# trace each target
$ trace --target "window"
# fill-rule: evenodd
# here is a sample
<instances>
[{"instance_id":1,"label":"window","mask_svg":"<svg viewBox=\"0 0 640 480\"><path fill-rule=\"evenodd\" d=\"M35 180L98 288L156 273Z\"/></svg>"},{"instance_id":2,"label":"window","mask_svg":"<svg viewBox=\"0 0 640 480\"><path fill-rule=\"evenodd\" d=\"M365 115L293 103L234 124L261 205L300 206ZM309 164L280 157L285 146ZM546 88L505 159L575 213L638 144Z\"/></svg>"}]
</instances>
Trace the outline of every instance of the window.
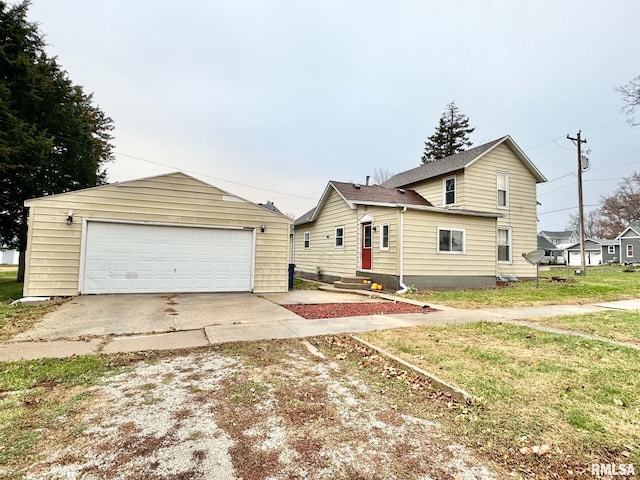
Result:
<instances>
[{"instance_id":1,"label":"window","mask_svg":"<svg viewBox=\"0 0 640 480\"><path fill-rule=\"evenodd\" d=\"M389 225L387 224L382 224L381 226L380 241L380 250L389 250Z\"/></svg>"},{"instance_id":2,"label":"window","mask_svg":"<svg viewBox=\"0 0 640 480\"><path fill-rule=\"evenodd\" d=\"M608 248L608 254L615 254L615 246L613 245L609 245Z\"/></svg>"},{"instance_id":3,"label":"window","mask_svg":"<svg viewBox=\"0 0 640 480\"><path fill-rule=\"evenodd\" d=\"M456 203L456 177L451 177L443 179L443 195L444 205L452 205Z\"/></svg>"},{"instance_id":4,"label":"window","mask_svg":"<svg viewBox=\"0 0 640 480\"><path fill-rule=\"evenodd\" d=\"M310 232L308 231L306 232L304 232L304 248L305 250L310 249Z\"/></svg>"},{"instance_id":5,"label":"window","mask_svg":"<svg viewBox=\"0 0 640 480\"><path fill-rule=\"evenodd\" d=\"M627 257L633 257L633 246L632 244L628 244L626 247L626 253Z\"/></svg>"},{"instance_id":6,"label":"window","mask_svg":"<svg viewBox=\"0 0 640 480\"><path fill-rule=\"evenodd\" d=\"M438 228L438 253L451 253L460 254L464 253L464 240L465 234L464 230L460 229Z\"/></svg>"},{"instance_id":7,"label":"window","mask_svg":"<svg viewBox=\"0 0 640 480\"><path fill-rule=\"evenodd\" d=\"M511 263L512 259L511 258L511 228L498 228L498 262L507 263Z\"/></svg>"},{"instance_id":8,"label":"window","mask_svg":"<svg viewBox=\"0 0 640 480\"><path fill-rule=\"evenodd\" d=\"M509 178L507 173L497 172L497 206L506 208L508 205L508 198Z\"/></svg>"},{"instance_id":9,"label":"window","mask_svg":"<svg viewBox=\"0 0 640 480\"><path fill-rule=\"evenodd\" d=\"M334 247L337 248L343 248L344 246L344 228L345 227L341 226L335 228L335 236Z\"/></svg>"}]
</instances>

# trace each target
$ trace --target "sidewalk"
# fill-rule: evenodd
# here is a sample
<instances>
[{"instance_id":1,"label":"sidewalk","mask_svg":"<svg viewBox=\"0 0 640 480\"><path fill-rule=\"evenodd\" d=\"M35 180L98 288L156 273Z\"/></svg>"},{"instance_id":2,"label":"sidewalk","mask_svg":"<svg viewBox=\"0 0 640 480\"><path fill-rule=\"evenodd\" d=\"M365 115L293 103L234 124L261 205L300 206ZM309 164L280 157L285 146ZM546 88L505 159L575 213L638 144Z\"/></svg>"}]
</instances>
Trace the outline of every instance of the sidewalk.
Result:
<instances>
[{"instance_id":1,"label":"sidewalk","mask_svg":"<svg viewBox=\"0 0 640 480\"><path fill-rule=\"evenodd\" d=\"M201 347L227 342L293 338L344 333L351 333L425 325L459 324L480 321L506 322L548 332L579 336L584 338L606 341L614 344L640 349L640 345L626 343L573 331L552 328L525 321L532 318L566 315L584 314L604 310L640 310L640 299L583 305L555 305L515 308L493 308L466 310L434 305L429 305L439 311L426 314L395 314L308 320L302 318L258 323L220 324L196 329L156 334L88 337L79 339L63 339L47 341L26 341L0 344L0 361L12 361L42 358L63 358L89 354L131 352L150 350L169 350ZM408 303L422 305L425 303L402 299ZM382 294L379 297L393 300L393 296Z\"/></svg>"}]
</instances>

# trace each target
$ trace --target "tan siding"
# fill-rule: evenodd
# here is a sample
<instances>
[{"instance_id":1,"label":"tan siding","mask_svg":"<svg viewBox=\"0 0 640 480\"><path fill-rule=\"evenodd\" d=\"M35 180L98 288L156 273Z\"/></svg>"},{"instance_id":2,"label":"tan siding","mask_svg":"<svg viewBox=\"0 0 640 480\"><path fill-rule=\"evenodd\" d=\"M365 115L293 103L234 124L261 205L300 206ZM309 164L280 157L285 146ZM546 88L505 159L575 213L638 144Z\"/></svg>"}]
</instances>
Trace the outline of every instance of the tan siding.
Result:
<instances>
[{"instance_id":1,"label":"tan siding","mask_svg":"<svg viewBox=\"0 0 640 480\"><path fill-rule=\"evenodd\" d=\"M295 248L294 246L296 270L314 274L317 267L321 267L323 274L337 276L345 276L354 275L357 269L357 250L358 228L356 210L351 209L337 193L332 189L329 194L319 217L315 222L296 226L295 233ZM343 225L345 234L343 248L334 248L335 234L335 228ZM310 249L304 250L304 235L306 231L310 231Z\"/></svg>"},{"instance_id":2,"label":"tan siding","mask_svg":"<svg viewBox=\"0 0 640 480\"><path fill-rule=\"evenodd\" d=\"M379 207L375 207L369 206L366 212L363 206L359 206L357 218L361 218L366 214L374 218L373 225L377 230L372 235L372 272L379 274L398 275L398 240L399 208ZM384 223L389 224L389 250L381 250L381 228ZM356 249L358 257L358 268L360 264L360 229L359 232Z\"/></svg>"},{"instance_id":3,"label":"tan siding","mask_svg":"<svg viewBox=\"0 0 640 480\"><path fill-rule=\"evenodd\" d=\"M465 182L465 176L463 171L458 171L458 172L427 180L426 181L416 185L407 187L413 189L425 198L435 206L440 207L444 206L444 194L443 179L455 176L456 178L456 202L455 206L460 207L465 204L465 190L464 186Z\"/></svg>"},{"instance_id":4,"label":"tan siding","mask_svg":"<svg viewBox=\"0 0 640 480\"><path fill-rule=\"evenodd\" d=\"M185 175L177 173L165 176L84 190L29 201L30 217L25 288L25 295L77 295L83 219L102 219L182 225L190 225L257 228L255 259L254 292L286 291L289 250L289 220L248 202L223 201L223 192ZM71 226L65 224L67 210L74 210L74 220ZM263 224L267 225L266 233L259 233L259 227Z\"/></svg>"},{"instance_id":5,"label":"tan siding","mask_svg":"<svg viewBox=\"0 0 640 480\"><path fill-rule=\"evenodd\" d=\"M461 275L495 275L496 256L495 243L496 222L494 218L476 217L410 210L405 213L404 228L405 236L404 259L404 275L454 276ZM438 237L437 232L438 227L445 227L465 230L466 254L457 254L437 253L437 247Z\"/></svg>"}]
</instances>

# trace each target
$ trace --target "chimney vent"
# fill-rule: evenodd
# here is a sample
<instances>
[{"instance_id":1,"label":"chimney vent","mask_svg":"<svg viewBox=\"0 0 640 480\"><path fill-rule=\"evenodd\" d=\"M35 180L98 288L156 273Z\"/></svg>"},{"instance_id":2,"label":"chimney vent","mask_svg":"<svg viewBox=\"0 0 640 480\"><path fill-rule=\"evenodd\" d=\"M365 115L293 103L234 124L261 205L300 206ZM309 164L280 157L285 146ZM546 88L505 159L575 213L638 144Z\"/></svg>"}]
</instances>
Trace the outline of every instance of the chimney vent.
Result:
<instances>
[{"instance_id":1,"label":"chimney vent","mask_svg":"<svg viewBox=\"0 0 640 480\"><path fill-rule=\"evenodd\" d=\"M370 177L368 174L366 177L366 186L369 186Z\"/></svg>"}]
</instances>

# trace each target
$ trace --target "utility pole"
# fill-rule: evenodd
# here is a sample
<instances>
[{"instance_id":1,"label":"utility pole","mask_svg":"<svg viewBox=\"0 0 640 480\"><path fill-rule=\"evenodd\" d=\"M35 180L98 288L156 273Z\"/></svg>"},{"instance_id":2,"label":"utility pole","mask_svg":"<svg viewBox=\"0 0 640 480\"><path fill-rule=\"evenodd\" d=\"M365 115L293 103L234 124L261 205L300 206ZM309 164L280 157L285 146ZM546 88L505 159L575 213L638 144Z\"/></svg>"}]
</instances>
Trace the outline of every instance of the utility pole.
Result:
<instances>
[{"instance_id":1,"label":"utility pole","mask_svg":"<svg viewBox=\"0 0 640 480\"><path fill-rule=\"evenodd\" d=\"M578 131L576 138L572 138L567 134L567 138L577 145L578 169L578 189L579 211L580 237L580 241L581 249L580 247L581 259L581 275L586 275L586 266L585 243L584 220L583 189L582 191L582 172L583 170L581 148L581 143L587 143L586 140L581 139L581 131Z\"/></svg>"}]
</instances>

